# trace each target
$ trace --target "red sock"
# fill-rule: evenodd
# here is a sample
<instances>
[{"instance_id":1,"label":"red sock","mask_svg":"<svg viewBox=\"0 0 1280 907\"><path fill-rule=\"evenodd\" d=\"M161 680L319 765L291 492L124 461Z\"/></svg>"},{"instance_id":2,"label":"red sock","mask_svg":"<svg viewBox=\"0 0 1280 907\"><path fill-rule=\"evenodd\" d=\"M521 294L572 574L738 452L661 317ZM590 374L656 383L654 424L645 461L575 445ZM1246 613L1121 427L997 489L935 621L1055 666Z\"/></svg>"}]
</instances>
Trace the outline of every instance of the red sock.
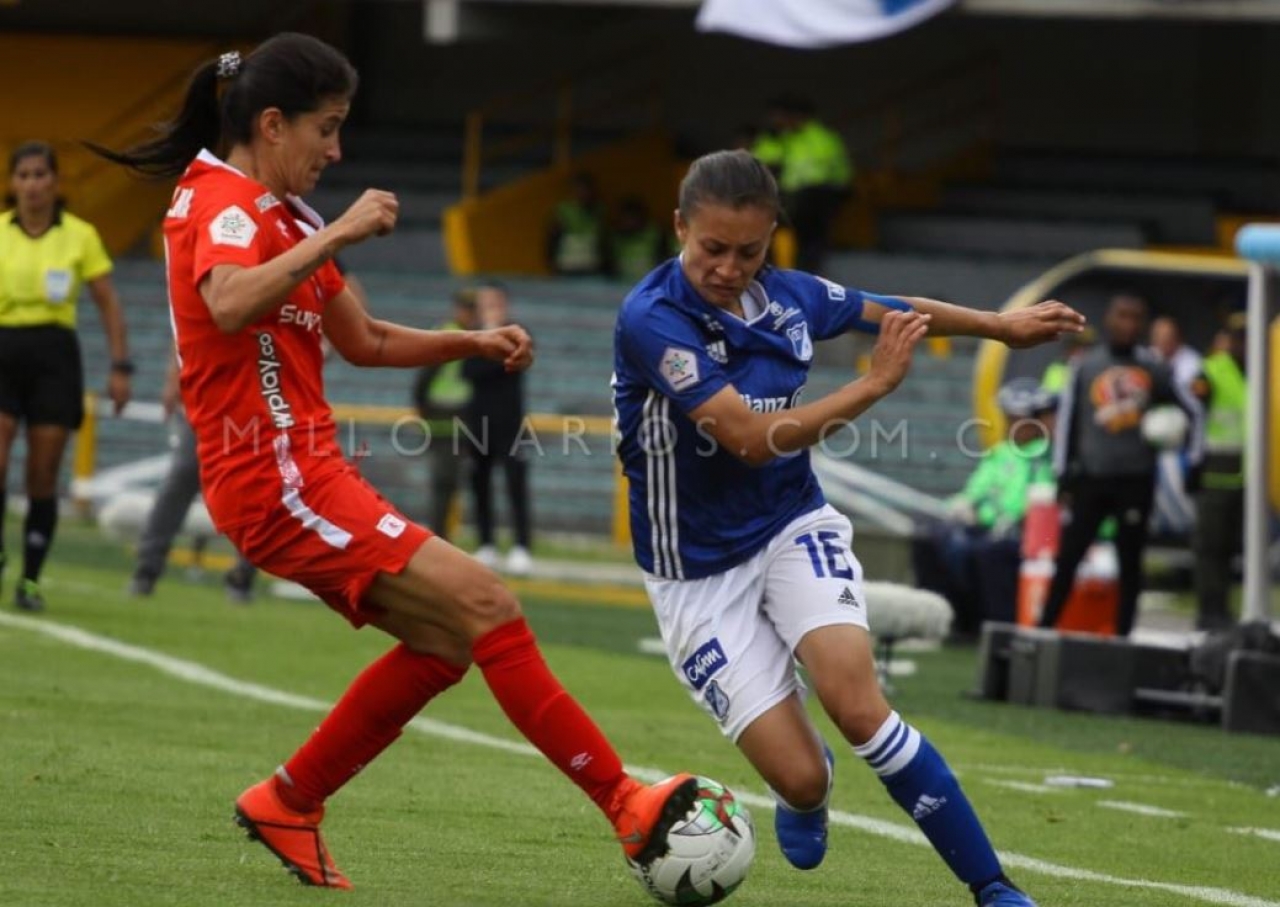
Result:
<instances>
[{"instance_id":1,"label":"red sock","mask_svg":"<svg viewBox=\"0 0 1280 907\"><path fill-rule=\"evenodd\" d=\"M473 656L494 696L509 719L533 745L578 786L609 816L611 795L626 775L618 756L601 731L550 671L525 620L520 618L497 627L476 640L473 646Z\"/></svg>"},{"instance_id":2,"label":"red sock","mask_svg":"<svg viewBox=\"0 0 1280 907\"><path fill-rule=\"evenodd\" d=\"M283 767L285 779L277 775L276 789L287 806L302 812L314 810L399 737L404 726L434 697L460 681L467 668L452 665L436 656L415 653L401 643L362 671L308 740Z\"/></svg>"}]
</instances>

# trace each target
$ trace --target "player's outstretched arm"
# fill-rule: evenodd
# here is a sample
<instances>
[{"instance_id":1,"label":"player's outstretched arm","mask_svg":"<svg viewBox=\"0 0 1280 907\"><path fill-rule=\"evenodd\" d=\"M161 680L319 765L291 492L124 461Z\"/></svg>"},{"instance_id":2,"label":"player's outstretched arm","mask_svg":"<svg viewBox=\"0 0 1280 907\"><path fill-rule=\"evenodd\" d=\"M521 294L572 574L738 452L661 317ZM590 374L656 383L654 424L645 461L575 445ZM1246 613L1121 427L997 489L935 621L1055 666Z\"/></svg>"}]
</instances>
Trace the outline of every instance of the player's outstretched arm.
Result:
<instances>
[{"instance_id":1,"label":"player's outstretched arm","mask_svg":"<svg viewBox=\"0 0 1280 907\"><path fill-rule=\"evenodd\" d=\"M702 432L712 437L719 445L750 465L761 466L778 457L804 450L859 416L880 399L893 391L907 374L915 347L928 331L931 318L918 312L887 312L881 322L881 331L866 375L811 403L778 413L755 413L748 408L734 387L725 387L688 414Z\"/></svg>"},{"instance_id":2,"label":"player's outstretched arm","mask_svg":"<svg viewBox=\"0 0 1280 907\"><path fill-rule=\"evenodd\" d=\"M529 367L533 360L532 340L523 328L513 325L483 331L437 331L417 329L371 317L358 298L347 288L326 304L322 325L323 332L340 356L355 365L369 367L424 367L461 359L480 357L502 362L507 371L521 371Z\"/></svg>"},{"instance_id":3,"label":"player's outstretched arm","mask_svg":"<svg viewBox=\"0 0 1280 907\"><path fill-rule=\"evenodd\" d=\"M234 333L254 323L281 304L295 288L346 247L389 232L394 228L398 212L398 202L392 193L368 189L338 220L318 231L277 257L251 267L224 264L213 267L198 286L218 328L227 333Z\"/></svg>"},{"instance_id":4,"label":"player's outstretched arm","mask_svg":"<svg viewBox=\"0 0 1280 907\"><path fill-rule=\"evenodd\" d=\"M1055 340L1065 333L1079 333L1085 326L1085 317L1062 302L1050 300L1031 306L1006 312L984 311L928 298L904 296L900 298L918 312L932 316L929 331L930 336L969 336L999 341L1013 348L1024 348ZM863 318L869 322L878 323L891 308L869 300L865 305Z\"/></svg>"}]
</instances>

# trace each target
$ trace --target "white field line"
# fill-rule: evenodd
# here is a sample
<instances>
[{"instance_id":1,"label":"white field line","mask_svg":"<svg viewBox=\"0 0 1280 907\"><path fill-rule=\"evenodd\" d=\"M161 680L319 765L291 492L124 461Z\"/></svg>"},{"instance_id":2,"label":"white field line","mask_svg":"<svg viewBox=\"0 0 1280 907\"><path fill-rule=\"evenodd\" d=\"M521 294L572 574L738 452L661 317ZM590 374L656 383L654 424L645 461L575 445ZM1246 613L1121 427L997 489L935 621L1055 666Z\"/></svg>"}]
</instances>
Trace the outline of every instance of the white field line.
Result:
<instances>
[{"instance_id":1,"label":"white field line","mask_svg":"<svg viewBox=\"0 0 1280 907\"><path fill-rule=\"evenodd\" d=\"M1243 828L1228 828L1227 831L1236 834L1249 835L1276 842L1280 842L1280 830L1242 827Z\"/></svg>"},{"instance_id":2,"label":"white field line","mask_svg":"<svg viewBox=\"0 0 1280 907\"><path fill-rule=\"evenodd\" d=\"M1248 787L1242 783L1214 778L1201 778L1193 776L1176 776L1156 774L1119 772L1108 770L1107 775L1111 780L1143 784L1193 788L1224 785L1231 787ZM1063 766L1042 766L966 763L955 763L952 768L959 772L1043 778L1058 775L1069 775L1079 769Z\"/></svg>"},{"instance_id":3,"label":"white field line","mask_svg":"<svg viewBox=\"0 0 1280 907\"><path fill-rule=\"evenodd\" d=\"M1046 785L1012 780L985 778L984 781L989 785L1026 793L1037 794L1057 794L1062 792L1062 788L1051 787Z\"/></svg>"},{"instance_id":4,"label":"white field line","mask_svg":"<svg viewBox=\"0 0 1280 907\"><path fill-rule=\"evenodd\" d=\"M1095 803L1098 807L1120 811L1156 818L1184 818L1188 815L1183 812L1172 810L1150 805L1125 801L1100 800Z\"/></svg>"},{"instance_id":5,"label":"white field line","mask_svg":"<svg viewBox=\"0 0 1280 907\"><path fill-rule=\"evenodd\" d=\"M106 654L126 661L146 665L178 679L243 698L309 711L326 711L330 706L326 702L239 680L196 663L85 631L73 626L0 612L0 625L42 634L77 647ZM1120 887L1162 891L1205 903L1233 907L1280 907L1280 901L1268 900L1227 889L1127 878L1053 863L1010 852L999 854L1005 866L1051 877ZM522 755L539 755L532 746L421 717L409 725L421 733ZM902 843L928 847L923 835L914 827L833 809L830 822ZM774 808L772 798L744 791L735 791L736 796L750 807L767 810ZM627 770L639 778L654 780L670 774L661 770L628 766Z\"/></svg>"}]
</instances>

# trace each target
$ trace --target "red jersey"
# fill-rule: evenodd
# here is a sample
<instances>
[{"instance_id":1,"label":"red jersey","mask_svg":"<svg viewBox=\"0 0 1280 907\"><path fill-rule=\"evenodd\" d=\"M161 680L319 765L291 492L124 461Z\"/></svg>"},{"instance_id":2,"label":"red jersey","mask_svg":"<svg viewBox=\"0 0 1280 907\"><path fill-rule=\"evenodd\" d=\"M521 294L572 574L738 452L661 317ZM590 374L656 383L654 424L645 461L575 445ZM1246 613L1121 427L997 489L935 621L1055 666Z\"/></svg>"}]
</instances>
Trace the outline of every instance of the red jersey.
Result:
<instances>
[{"instance_id":1,"label":"red jersey","mask_svg":"<svg viewBox=\"0 0 1280 907\"><path fill-rule=\"evenodd\" d=\"M308 481L317 482L344 465L330 406L325 400L322 376L321 322L324 304L344 288L345 282L333 262L326 263L258 322L232 334L221 332L197 287L213 267L223 264L253 267L281 255L323 225L318 215L295 198L278 199L264 186L203 150L179 180L164 225L168 291L179 360L182 401L197 439L203 492L210 514L220 531L259 520L283 501L295 514Z\"/></svg>"}]
</instances>

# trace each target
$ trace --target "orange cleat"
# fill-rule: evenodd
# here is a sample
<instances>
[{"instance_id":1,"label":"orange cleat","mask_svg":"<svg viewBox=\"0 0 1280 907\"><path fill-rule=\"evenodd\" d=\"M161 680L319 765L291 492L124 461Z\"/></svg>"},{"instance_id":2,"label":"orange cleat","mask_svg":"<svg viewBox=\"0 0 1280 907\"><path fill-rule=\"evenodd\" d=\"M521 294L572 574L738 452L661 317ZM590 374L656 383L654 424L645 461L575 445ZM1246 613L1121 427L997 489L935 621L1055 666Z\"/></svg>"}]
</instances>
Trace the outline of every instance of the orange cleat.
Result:
<instances>
[{"instance_id":1,"label":"orange cleat","mask_svg":"<svg viewBox=\"0 0 1280 907\"><path fill-rule=\"evenodd\" d=\"M622 845L626 856L632 862L645 866L668 852L668 834L673 825L687 814L694 804L698 788L698 782L695 776L683 772L648 787L630 778L625 778L614 795L613 820L618 839Z\"/></svg>"},{"instance_id":2,"label":"orange cleat","mask_svg":"<svg viewBox=\"0 0 1280 907\"><path fill-rule=\"evenodd\" d=\"M351 890L353 885L337 868L330 857L319 830L324 813L323 807L304 813L298 813L285 806L276 791L274 778L269 778L244 791L235 802L235 822L246 831L249 838L260 842L280 860L287 871L305 885Z\"/></svg>"}]
</instances>

